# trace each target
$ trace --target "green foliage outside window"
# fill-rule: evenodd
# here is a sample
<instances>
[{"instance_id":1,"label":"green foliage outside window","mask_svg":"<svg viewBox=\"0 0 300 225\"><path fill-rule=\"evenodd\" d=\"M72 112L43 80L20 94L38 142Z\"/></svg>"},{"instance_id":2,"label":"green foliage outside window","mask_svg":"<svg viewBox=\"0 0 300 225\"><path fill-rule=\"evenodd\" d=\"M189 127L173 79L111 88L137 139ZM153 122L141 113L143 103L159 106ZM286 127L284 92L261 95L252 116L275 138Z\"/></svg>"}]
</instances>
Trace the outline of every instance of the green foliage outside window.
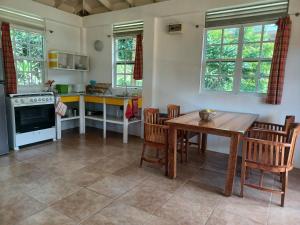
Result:
<instances>
[{"instance_id":1,"label":"green foliage outside window","mask_svg":"<svg viewBox=\"0 0 300 225\"><path fill-rule=\"evenodd\" d=\"M242 92L249 92L266 93L268 85L275 39L277 28L276 24L261 24L257 25L253 25L225 28L218 28L207 30L206 35L204 80L204 87L209 90L231 92L238 89ZM235 82L236 79L241 79L237 82ZM239 87L234 86L239 83Z\"/></svg>"},{"instance_id":2,"label":"green foliage outside window","mask_svg":"<svg viewBox=\"0 0 300 225\"><path fill-rule=\"evenodd\" d=\"M16 72L17 72L17 80L19 86L34 86L43 84L44 68L44 38L42 34L37 32L29 31L17 28L11 28L11 37L14 56Z\"/></svg>"},{"instance_id":3,"label":"green foliage outside window","mask_svg":"<svg viewBox=\"0 0 300 225\"><path fill-rule=\"evenodd\" d=\"M136 38L134 37L121 37L115 39L115 49L116 53L115 57L115 83L117 87L126 87L124 86L133 87L140 87L144 84L142 80L134 80L133 78L134 64L135 60L136 42Z\"/></svg>"}]
</instances>

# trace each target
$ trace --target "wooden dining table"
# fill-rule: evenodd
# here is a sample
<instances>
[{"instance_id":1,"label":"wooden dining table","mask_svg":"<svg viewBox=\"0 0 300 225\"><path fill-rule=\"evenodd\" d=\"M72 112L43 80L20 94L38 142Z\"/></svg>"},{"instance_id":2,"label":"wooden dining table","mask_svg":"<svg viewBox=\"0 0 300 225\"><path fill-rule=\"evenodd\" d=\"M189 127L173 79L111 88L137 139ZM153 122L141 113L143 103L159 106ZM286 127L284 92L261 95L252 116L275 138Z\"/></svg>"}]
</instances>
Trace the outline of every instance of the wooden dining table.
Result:
<instances>
[{"instance_id":1,"label":"wooden dining table","mask_svg":"<svg viewBox=\"0 0 300 225\"><path fill-rule=\"evenodd\" d=\"M233 112L217 111L215 116L212 120L208 121L202 121L199 116L199 112L197 111L166 121L169 127L169 150L168 159L169 163L168 176L173 179L176 178L177 150L177 131L182 130L205 134L204 135L204 143L205 142L207 133L209 134L226 137L230 138L230 146L229 155L224 193L226 196L230 196L232 193L233 186L236 168L238 151L241 136L243 136L253 123L259 116L256 114L243 113ZM206 149L205 144L203 143Z\"/></svg>"}]
</instances>

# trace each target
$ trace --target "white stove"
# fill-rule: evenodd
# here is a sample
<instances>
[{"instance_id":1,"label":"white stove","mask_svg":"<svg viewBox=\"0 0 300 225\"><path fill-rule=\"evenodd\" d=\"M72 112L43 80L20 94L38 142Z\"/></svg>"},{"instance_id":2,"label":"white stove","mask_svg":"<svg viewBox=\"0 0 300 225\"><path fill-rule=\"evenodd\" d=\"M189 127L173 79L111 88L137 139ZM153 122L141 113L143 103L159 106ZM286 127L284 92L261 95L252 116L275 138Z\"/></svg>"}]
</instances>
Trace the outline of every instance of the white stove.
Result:
<instances>
[{"instance_id":1,"label":"white stove","mask_svg":"<svg viewBox=\"0 0 300 225\"><path fill-rule=\"evenodd\" d=\"M26 145L38 142L53 139L51 140L56 140L55 117L55 96L50 92L40 92L38 93L14 94L9 95L7 99L9 123L8 125L9 129L9 143L11 148L18 150L20 146Z\"/></svg>"},{"instance_id":2,"label":"white stove","mask_svg":"<svg viewBox=\"0 0 300 225\"><path fill-rule=\"evenodd\" d=\"M10 96L12 103L15 107L19 106L34 105L53 104L55 103L55 98L52 92L41 92L41 93L37 93L21 94L11 94Z\"/></svg>"}]
</instances>

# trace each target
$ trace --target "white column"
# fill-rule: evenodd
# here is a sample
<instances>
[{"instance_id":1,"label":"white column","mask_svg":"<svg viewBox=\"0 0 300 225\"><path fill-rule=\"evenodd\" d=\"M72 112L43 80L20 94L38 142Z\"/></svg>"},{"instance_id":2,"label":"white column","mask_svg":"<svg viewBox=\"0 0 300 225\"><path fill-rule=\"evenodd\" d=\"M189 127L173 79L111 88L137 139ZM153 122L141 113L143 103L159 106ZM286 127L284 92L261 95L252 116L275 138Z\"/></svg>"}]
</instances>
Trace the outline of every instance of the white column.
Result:
<instances>
[{"instance_id":1,"label":"white column","mask_svg":"<svg viewBox=\"0 0 300 225\"><path fill-rule=\"evenodd\" d=\"M79 107L79 112L80 120L79 119L80 123L79 121L80 130L80 134L84 134L85 132L85 105L84 96L82 95L80 96Z\"/></svg>"},{"instance_id":2,"label":"white column","mask_svg":"<svg viewBox=\"0 0 300 225\"><path fill-rule=\"evenodd\" d=\"M103 98L103 138L106 139L106 121L107 117L106 102L106 98Z\"/></svg>"},{"instance_id":3,"label":"white column","mask_svg":"<svg viewBox=\"0 0 300 225\"><path fill-rule=\"evenodd\" d=\"M60 140L62 135L60 134L62 133L61 126L61 116L58 114L56 114L56 132L57 140ZM56 99L56 103L58 103L60 101L60 97L57 97Z\"/></svg>"},{"instance_id":4,"label":"white column","mask_svg":"<svg viewBox=\"0 0 300 225\"><path fill-rule=\"evenodd\" d=\"M123 143L127 144L128 142L128 120L126 116L126 112L128 101L128 99L124 99L123 112Z\"/></svg>"}]
</instances>

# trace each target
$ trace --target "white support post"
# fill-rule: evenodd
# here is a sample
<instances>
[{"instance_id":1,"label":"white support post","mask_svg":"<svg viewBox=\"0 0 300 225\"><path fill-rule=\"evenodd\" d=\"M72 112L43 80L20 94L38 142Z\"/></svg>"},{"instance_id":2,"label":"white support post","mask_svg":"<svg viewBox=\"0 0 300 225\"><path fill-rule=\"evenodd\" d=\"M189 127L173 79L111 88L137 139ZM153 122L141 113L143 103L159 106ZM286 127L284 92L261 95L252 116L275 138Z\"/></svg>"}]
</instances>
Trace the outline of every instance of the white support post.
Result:
<instances>
[{"instance_id":1,"label":"white support post","mask_svg":"<svg viewBox=\"0 0 300 225\"><path fill-rule=\"evenodd\" d=\"M61 120L61 116L57 114L56 117L56 126L57 140L60 140L62 136Z\"/></svg>"},{"instance_id":2,"label":"white support post","mask_svg":"<svg viewBox=\"0 0 300 225\"><path fill-rule=\"evenodd\" d=\"M79 112L80 120L79 124L80 128L80 134L85 134L86 130L85 127L86 129L85 124L85 105L84 96L82 95L80 96L79 107Z\"/></svg>"},{"instance_id":3,"label":"white support post","mask_svg":"<svg viewBox=\"0 0 300 225\"><path fill-rule=\"evenodd\" d=\"M106 124L107 116L107 111L106 102L106 98L104 98L103 105L103 138L106 139L106 128L107 122Z\"/></svg>"},{"instance_id":4,"label":"white support post","mask_svg":"<svg viewBox=\"0 0 300 225\"><path fill-rule=\"evenodd\" d=\"M62 136L61 120L61 116L60 115L56 113L56 136L57 140L60 140ZM58 103L60 101L60 97L57 97L56 99L56 103Z\"/></svg>"},{"instance_id":5,"label":"white support post","mask_svg":"<svg viewBox=\"0 0 300 225\"><path fill-rule=\"evenodd\" d=\"M128 99L124 99L123 112L123 143L127 144L128 142L128 120L126 116L126 112L128 101Z\"/></svg>"}]
</instances>

